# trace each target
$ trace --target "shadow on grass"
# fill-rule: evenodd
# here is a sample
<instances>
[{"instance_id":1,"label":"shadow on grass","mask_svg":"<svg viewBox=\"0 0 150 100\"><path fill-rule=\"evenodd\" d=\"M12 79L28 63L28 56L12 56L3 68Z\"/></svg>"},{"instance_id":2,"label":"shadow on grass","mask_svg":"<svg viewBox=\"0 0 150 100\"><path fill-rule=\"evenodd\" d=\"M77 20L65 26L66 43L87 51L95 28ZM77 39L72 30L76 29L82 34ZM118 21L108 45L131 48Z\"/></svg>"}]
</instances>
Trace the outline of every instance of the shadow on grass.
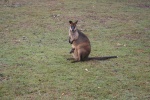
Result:
<instances>
[{"instance_id":1,"label":"shadow on grass","mask_svg":"<svg viewBox=\"0 0 150 100\"><path fill-rule=\"evenodd\" d=\"M106 60L114 58L118 58L118 56L107 56L103 57L89 57L87 61L92 60Z\"/></svg>"},{"instance_id":2,"label":"shadow on grass","mask_svg":"<svg viewBox=\"0 0 150 100\"><path fill-rule=\"evenodd\" d=\"M75 61L72 61L72 63L79 62L83 62L93 60L106 60L114 58L118 58L118 56L106 56L102 57L90 57L86 60L82 61L76 61L73 59L75 58L69 58L66 60L73 60Z\"/></svg>"}]
</instances>

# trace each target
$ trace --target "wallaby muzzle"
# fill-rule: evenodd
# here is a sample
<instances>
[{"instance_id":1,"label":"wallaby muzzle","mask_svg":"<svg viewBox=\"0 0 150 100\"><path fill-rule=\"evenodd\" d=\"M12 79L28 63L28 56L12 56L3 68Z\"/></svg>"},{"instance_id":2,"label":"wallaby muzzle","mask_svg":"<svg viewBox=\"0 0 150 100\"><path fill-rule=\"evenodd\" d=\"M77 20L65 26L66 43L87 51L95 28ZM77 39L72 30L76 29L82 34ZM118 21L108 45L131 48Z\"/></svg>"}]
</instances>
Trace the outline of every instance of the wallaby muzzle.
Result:
<instances>
[{"instance_id":1,"label":"wallaby muzzle","mask_svg":"<svg viewBox=\"0 0 150 100\"><path fill-rule=\"evenodd\" d=\"M75 26L71 26L71 31L74 33L76 30Z\"/></svg>"}]
</instances>

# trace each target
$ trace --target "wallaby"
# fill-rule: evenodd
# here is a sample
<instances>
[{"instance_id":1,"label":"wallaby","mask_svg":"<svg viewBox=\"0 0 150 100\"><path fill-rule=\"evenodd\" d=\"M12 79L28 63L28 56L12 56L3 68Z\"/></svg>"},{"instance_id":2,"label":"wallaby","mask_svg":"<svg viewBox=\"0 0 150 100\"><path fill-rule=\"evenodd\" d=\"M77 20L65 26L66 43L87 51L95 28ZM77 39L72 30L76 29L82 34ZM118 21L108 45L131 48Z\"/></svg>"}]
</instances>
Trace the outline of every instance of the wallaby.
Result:
<instances>
[{"instance_id":1,"label":"wallaby","mask_svg":"<svg viewBox=\"0 0 150 100\"><path fill-rule=\"evenodd\" d=\"M74 23L71 21L69 21L70 25L69 32L69 43L72 44L72 48L70 52L71 53L72 53L75 60L74 62L79 61L83 61L87 60L89 55L91 51L91 47L90 42L87 36L80 31L76 28L76 25L78 21L74 22Z\"/></svg>"},{"instance_id":2,"label":"wallaby","mask_svg":"<svg viewBox=\"0 0 150 100\"><path fill-rule=\"evenodd\" d=\"M112 58L117 58L117 56L113 56L99 57L88 57L91 51L91 47L90 42L87 36L77 29L76 24L79 22L77 21L73 23L72 21L69 21L70 25L69 32L69 43L72 44L72 48L70 52L71 53L73 54L73 58L76 59L72 62L75 62L89 60L106 60Z\"/></svg>"}]
</instances>

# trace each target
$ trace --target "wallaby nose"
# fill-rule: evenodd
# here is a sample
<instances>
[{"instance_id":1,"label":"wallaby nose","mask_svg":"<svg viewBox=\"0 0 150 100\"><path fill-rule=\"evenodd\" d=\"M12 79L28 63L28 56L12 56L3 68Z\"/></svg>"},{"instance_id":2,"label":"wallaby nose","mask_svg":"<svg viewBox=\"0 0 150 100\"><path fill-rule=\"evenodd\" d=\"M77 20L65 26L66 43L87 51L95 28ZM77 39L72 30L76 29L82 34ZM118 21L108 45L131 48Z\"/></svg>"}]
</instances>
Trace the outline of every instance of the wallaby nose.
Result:
<instances>
[{"instance_id":1,"label":"wallaby nose","mask_svg":"<svg viewBox=\"0 0 150 100\"><path fill-rule=\"evenodd\" d=\"M73 32L75 32L74 28L72 31Z\"/></svg>"},{"instance_id":2,"label":"wallaby nose","mask_svg":"<svg viewBox=\"0 0 150 100\"><path fill-rule=\"evenodd\" d=\"M72 33L73 32L75 32L75 26L71 26Z\"/></svg>"}]
</instances>

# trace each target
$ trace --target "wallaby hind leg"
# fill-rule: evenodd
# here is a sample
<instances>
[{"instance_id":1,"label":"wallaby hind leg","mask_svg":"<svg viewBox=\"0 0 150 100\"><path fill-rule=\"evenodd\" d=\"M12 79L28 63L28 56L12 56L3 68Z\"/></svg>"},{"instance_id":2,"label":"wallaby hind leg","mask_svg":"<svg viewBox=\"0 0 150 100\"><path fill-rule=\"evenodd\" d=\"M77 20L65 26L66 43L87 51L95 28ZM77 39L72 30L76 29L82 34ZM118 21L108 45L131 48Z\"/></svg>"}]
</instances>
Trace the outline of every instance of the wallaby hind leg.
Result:
<instances>
[{"instance_id":1,"label":"wallaby hind leg","mask_svg":"<svg viewBox=\"0 0 150 100\"><path fill-rule=\"evenodd\" d=\"M88 59L89 54L90 53L85 50L85 49L81 49L78 51L78 55L80 55L80 61L84 61Z\"/></svg>"},{"instance_id":2,"label":"wallaby hind leg","mask_svg":"<svg viewBox=\"0 0 150 100\"><path fill-rule=\"evenodd\" d=\"M73 53L73 57L77 62L78 58L78 50L76 48Z\"/></svg>"},{"instance_id":3,"label":"wallaby hind leg","mask_svg":"<svg viewBox=\"0 0 150 100\"><path fill-rule=\"evenodd\" d=\"M88 60L88 55L84 55L82 56L81 54L82 59L81 57L81 61L85 61Z\"/></svg>"},{"instance_id":4,"label":"wallaby hind leg","mask_svg":"<svg viewBox=\"0 0 150 100\"><path fill-rule=\"evenodd\" d=\"M81 61L84 61L88 60L88 55L85 55L84 53L80 55Z\"/></svg>"},{"instance_id":5,"label":"wallaby hind leg","mask_svg":"<svg viewBox=\"0 0 150 100\"><path fill-rule=\"evenodd\" d=\"M75 60L75 61L72 62L76 62L88 60L88 55L89 57L90 52L89 52L84 49L75 49L73 55L73 56Z\"/></svg>"},{"instance_id":6,"label":"wallaby hind leg","mask_svg":"<svg viewBox=\"0 0 150 100\"><path fill-rule=\"evenodd\" d=\"M71 62L73 63L81 61L81 55L79 50L77 49L75 49L73 54L74 60L74 61Z\"/></svg>"},{"instance_id":7,"label":"wallaby hind leg","mask_svg":"<svg viewBox=\"0 0 150 100\"><path fill-rule=\"evenodd\" d=\"M88 59L88 55L90 54L83 49L77 49L79 50L75 49L73 55L75 59L76 60L72 62L75 62L84 61Z\"/></svg>"}]
</instances>

